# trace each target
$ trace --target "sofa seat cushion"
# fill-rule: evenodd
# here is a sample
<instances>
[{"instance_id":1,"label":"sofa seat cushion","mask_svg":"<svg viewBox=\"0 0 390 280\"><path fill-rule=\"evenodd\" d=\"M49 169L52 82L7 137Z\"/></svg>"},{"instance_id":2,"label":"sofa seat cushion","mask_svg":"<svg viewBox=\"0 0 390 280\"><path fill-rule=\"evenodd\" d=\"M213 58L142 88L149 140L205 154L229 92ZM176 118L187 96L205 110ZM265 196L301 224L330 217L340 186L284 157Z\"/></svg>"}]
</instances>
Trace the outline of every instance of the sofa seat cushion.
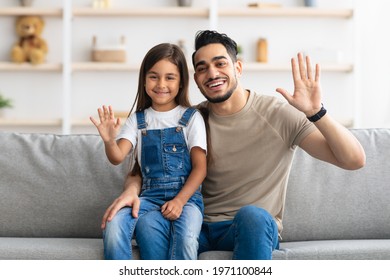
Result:
<instances>
[{"instance_id":1,"label":"sofa seat cushion","mask_svg":"<svg viewBox=\"0 0 390 280\"><path fill-rule=\"evenodd\" d=\"M335 240L313 241L289 242L284 242L280 244L280 250L275 250L273 253L273 260L280 260L344 260L374 260L385 259L390 260L390 240L379 239L375 240L368 239L364 240ZM210 251L202 253L198 258L204 260L213 259L232 259L232 251Z\"/></svg>"},{"instance_id":2,"label":"sofa seat cushion","mask_svg":"<svg viewBox=\"0 0 390 280\"><path fill-rule=\"evenodd\" d=\"M26 260L100 260L104 258L103 251L103 240L99 238L24 238L2 237L0 239L0 259L9 260L21 259ZM133 253L134 259L139 259L139 251L135 244L133 246Z\"/></svg>"},{"instance_id":3,"label":"sofa seat cushion","mask_svg":"<svg viewBox=\"0 0 390 280\"><path fill-rule=\"evenodd\" d=\"M59 260L80 260L87 259L94 260L103 258L103 244L102 239L74 238L22 238L2 237L0 240L0 251L1 253L0 258L11 260L15 259L34 260L46 260L50 259Z\"/></svg>"}]
</instances>

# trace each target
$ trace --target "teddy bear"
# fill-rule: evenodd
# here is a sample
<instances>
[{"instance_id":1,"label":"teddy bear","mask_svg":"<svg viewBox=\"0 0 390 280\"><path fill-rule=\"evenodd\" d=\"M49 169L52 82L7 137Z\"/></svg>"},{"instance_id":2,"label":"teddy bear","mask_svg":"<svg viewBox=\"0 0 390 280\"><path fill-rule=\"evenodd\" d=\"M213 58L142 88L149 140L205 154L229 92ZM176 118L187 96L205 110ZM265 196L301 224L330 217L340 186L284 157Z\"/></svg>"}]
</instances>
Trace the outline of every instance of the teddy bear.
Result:
<instances>
[{"instance_id":1,"label":"teddy bear","mask_svg":"<svg viewBox=\"0 0 390 280\"><path fill-rule=\"evenodd\" d=\"M43 19L39 16L19 16L16 21L16 32L20 40L12 47L11 56L12 61L18 63L29 62L34 65L43 63L45 59L48 49L46 41L40 36L42 32L45 24Z\"/></svg>"}]
</instances>

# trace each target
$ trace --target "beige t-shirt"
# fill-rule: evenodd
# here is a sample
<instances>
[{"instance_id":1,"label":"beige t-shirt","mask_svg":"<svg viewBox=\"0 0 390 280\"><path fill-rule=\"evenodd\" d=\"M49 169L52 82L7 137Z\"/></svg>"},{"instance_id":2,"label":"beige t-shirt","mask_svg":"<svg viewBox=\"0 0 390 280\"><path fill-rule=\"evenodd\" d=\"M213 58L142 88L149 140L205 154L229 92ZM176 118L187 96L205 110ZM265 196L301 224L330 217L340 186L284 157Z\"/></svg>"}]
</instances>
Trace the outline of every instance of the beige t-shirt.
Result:
<instances>
[{"instance_id":1,"label":"beige t-shirt","mask_svg":"<svg viewBox=\"0 0 390 280\"><path fill-rule=\"evenodd\" d=\"M274 216L280 232L282 231L282 219L285 201L287 182L295 149L302 139L316 129L314 125L308 121L305 115L287 103L275 97L257 94L251 91L247 104L240 112L227 116L217 116L210 111L209 119L211 143L209 150L212 154L213 160L207 171L207 176L203 184L203 191L205 207L205 222L215 222L233 219L238 210L245 205L255 205L265 209ZM207 102L201 105L207 106Z\"/></svg>"}]
</instances>

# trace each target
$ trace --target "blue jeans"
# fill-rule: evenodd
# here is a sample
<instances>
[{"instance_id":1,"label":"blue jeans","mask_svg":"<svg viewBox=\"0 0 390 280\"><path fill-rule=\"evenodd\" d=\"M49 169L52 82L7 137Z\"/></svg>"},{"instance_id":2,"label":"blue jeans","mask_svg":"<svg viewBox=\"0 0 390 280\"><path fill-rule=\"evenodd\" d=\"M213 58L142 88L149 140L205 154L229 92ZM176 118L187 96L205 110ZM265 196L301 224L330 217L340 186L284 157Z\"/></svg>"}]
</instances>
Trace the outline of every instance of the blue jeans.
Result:
<instances>
[{"instance_id":1,"label":"blue jeans","mask_svg":"<svg viewBox=\"0 0 390 280\"><path fill-rule=\"evenodd\" d=\"M196 192L183 208L181 216L176 221L169 221L162 216L160 207L164 204L166 200L162 199L147 197L140 197L141 202L138 219L133 218L131 212L133 208L127 207L123 208L116 214L111 222L107 223L105 231L103 232L104 252L105 259L114 259L119 260L132 259L132 246L131 241L135 230L136 239L140 249L141 259L147 260L164 259L178 259L189 260L197 258L198 244L198 239L201 227L203 216L198 204L202 202L202 197L200 193ZM152 248L145 244L154 244Z\"/></svg>"},{"instance_id":2,"label":"blue jeans","mask_svg":"<svg viewBox=\"0 0 390 280\"><path fill-rule=\"evenodd\" d=\"M228 251L233 251L233 259L242 260L268 260L272 259L272 251L279 248L278 231L277 224L271 215L265 210L252 205L241 207L233 220L210 223L203 223L202 229L199 239L199 253L215 250Z\"/></svg>"},{"instance_id":3,"label":"blue jeans","mask_svg":"<svg viewBox=\"0 0 390 280\"><path fill-rule=\"evenodd\" d=\"M233 259L272 259L272 251L279 248L278 231L277 225L272 216L264 209L253 206L243 206L238 212L233 220L213 223L203 223L202 230L199 237L199 249L198 253L213 250L233 251ZM165 222L155 213L151 212L145 216L154 215L155 220L159 220L161 223L155 223L153 227L149 227L149 231L144 231L136 234L142 252L147 252L148 256L153 254L157 257L162 259L164 252L170 250L170 246L167 233L169 228ZM144 219L146 223L153 219ZM140 218L139 224L142 222Z\"/></svg>"}]
</instances>

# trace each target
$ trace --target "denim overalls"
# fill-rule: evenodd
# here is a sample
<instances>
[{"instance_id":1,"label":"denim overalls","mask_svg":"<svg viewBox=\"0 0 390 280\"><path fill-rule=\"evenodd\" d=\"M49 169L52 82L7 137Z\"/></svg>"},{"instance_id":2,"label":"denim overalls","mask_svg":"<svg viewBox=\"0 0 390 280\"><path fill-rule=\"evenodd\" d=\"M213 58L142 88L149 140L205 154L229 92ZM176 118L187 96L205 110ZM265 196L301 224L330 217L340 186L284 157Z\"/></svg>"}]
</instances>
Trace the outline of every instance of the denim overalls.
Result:
<instances>
[{"instance_id":1,"label":"denim overalls","mask_svg":"<svg viewBox=\"0 0 390 280\"><path fill-rule=\"evenodd\" d=\"M182 116L177 127L148 130L143 111L136 113L138 129L142 130L141 153L141 167L143 182L140 198L141 202L138 219L132 217L131 208L127 207L120 210L109 224L104 233L105 259L132 259L131 240L137 222L136 232L148 232L149 228L170 227L170 236L148 236L149 241L154 238L153 242L159 243L161 238L165 238L169 239L170 248L165 259L197 259L198 240L203 218L203 202L200 190L201 186L189 200L183 208L182 214L177 220L171 221L164 219L164 225L158 222L161 216L161 206L166 202L174 198L182 188L190 173L192 167L190 155L182 128L186 126L196 110L188 107ZM140 245L141 259L155 259L155 252L145 252ZM142 240L137 239L137 243L142 244ZM166 239L160 241L166 245Z\"/></svg>"},{"instance_id":2,"label":"denim overalls","mask_svg":"<svg viewBox=\"0 0 390 280\"><path fill-rule=\"evenodd\" d=\"M147 126L145 119L144 112L137 112L137 121L138 127L142 132L142 139L141 156L143 183L141 197L159 197L166 201L173 199L181 189L188 177L192 168L190 154L185 139L183 131L183 127L187 126L190 119L196 111L194 108L188 108L183 115L179 122L179 126L162 129L146 130ZM203 202L195 199L193 202L197 205L203 213ZM200 193L200 189L196 192Z\"/></svg>"}]
</instances>

